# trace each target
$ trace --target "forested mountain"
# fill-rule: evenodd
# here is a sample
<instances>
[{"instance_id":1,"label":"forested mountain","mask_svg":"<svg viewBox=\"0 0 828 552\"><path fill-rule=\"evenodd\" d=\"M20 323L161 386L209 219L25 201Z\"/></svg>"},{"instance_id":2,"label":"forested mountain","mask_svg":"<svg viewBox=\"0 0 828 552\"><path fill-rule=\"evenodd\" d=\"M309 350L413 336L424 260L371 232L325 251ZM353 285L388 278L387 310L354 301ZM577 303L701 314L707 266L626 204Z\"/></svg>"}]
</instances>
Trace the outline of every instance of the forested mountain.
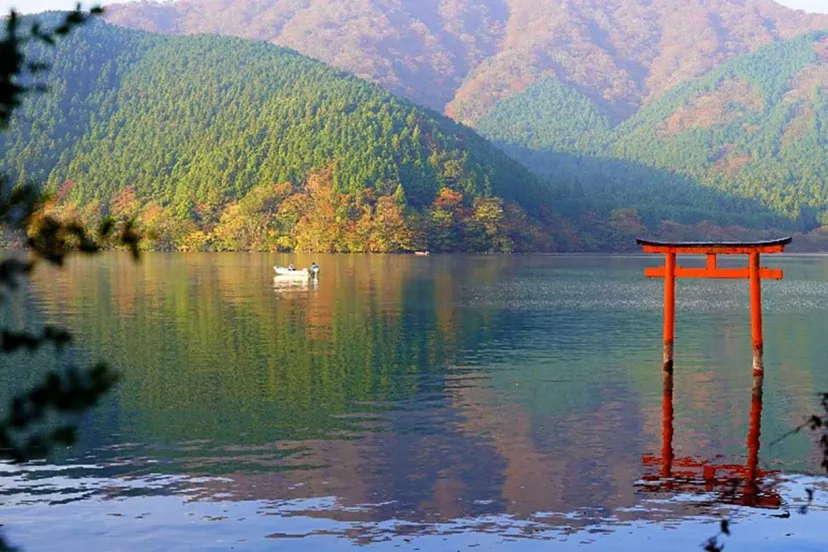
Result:
<instances>
[{"instance_id":1,"label":"forested mountain","mask_svg":"<svg viewBox=\"0 0 828 552\"><path fill-rule=\"evenodd\" d=\"M32 97L0 141L0 171L22 181L46 182L56 195L49 212L93 223L105 213L138 218L156 248L344 251L455 250L482 251L630 249L639 233L669 238L755 238L779 232L810 232L828 219L824 183L824 99L825 33L815 32L734 58L701 77L670 89L619 124L606 101L552 72L495 104L474 124L523 166L464 125L392 95L380 87L286 49L263 42L216 36L167 36L128 30L97 22L50 50L49 94ZM159 16L186 7L187 3L136 6ZM771 9L762 2L747 2L744 9ZM524 165L550 178L548 182L530 173ZM795 22L800 15L778 8Z\"/></svg>"},{"instance_id":2,"label":"forested mountain","mask_svg":"<svg viewBox=\"0 0 828 552\"><path fill-rule=\"evenodd\" d=\"M47 82L53 87L52 93L36 97L4 138L4 161L41 180L48 175L50 183L83 180L77 192L83 200L110 199L123 182L136 186L145 198L186 200L193 195L203 201L218 188L228 196L243 194L256 184L301 180L310 168L330 167L338 191L353 192L402 183L409 202L416 208L430 203L443 185L474 196L495 194L527 204L549 200L547 187L470 130L434 113L429 113L360 80L295 53L266 44L229 38L201 36L184 39L130 32L99 23L61 44Z\"/></svg>"},{"instance_id":3,"label":"forested mountain","mask_svg":"<svg viewBox=\"0 0 828 552\"><path fill-rule=\"evenodd\" d=\"M698 81L681 87L646 108L618 128L609 151L611 155L641 161L659 167L668 167L727 194L755 198L774 211L808 225L828 225L828 52L828 30L783 43L774 44L730 62Z\"/></svg>"},{"instance_id":4,"label":"forested mountain","mask_svg":"<svg viewBox=\"0 0 828 552\"><path fill-rule=\"evenodd\" d=\"M629 115L639 107L689 79L699 77L729 59L773 42L828 27L828 16L811 15L785 8L771 0L212 0L179 0L171 2L146 2L110 6L108 19L117 24L168 33L218 33L266 40L289 47L352 72L465 122L477 122L500 100L517 93L539 79L553 76L597 102L614 121Z\"/></svg>"},{"instance_id":5,"label":"forested mountain","mask_svg":"<svg viewBox=\"0 0 828 552\"><path fill-rule=\"evenodd\" d=\"M612 204L633 207L658 218L678 218L682 194L685 198L687 220L716 220L715 212L739 214L738 197L755 199L772 214L764 224L780 224L776 217L788 218L804 231L828 223L828 95L828 31L821 31L780 43L775 43L724 64L701 79L679 86L614 128L593 102L552 78L536 83L524 92L501 103L477 126L483 133L498 142L520 160L540 172L557 178L575 175L589 193ZM705 203L703 194L694 193L702 184L706 190L719 191L717 202L729 197L718 208ZM754 218L750 208L743 215Z\"/></svg>"},{"instance_id":6,"label":"forested mountain","mask_svg":"<svg viewBox=\"0 0 828 552\"><path fill-rule=\"evenodd\" d=\"M45 79L51 92L33 96L0 139L0 172L16 176L18 181L46 181L57 194L59 210L91 216L108 211L145 218L178 247L188 239L200 247L217 228L216 247L351 250L371 246L372 251L414 248L487 250L566 247L546 239L537 223L554 229L567 205L565 191L553 189L468 128L395 97L376 86L290 51L265 43L219 36L177 37L156 35L95 23L66 39L49 56L53 66Z\"/></svg>"},{"instance_id":7,"label":"forested mountain","mask_svg":"<svg viewBox=\"0 0 828 552\"><path fill-rule=\"evenodd\" d=\"M107 16L114 23L173 34L218 33L262 39L289 46L352 72L475 127L522 163L558 183L567 183L572 195L588 198L597 220L611 220L613 211L630 208L651 233L670 234L663 223L808 231L828 221L828 199L825 188L824 99L825 43L819 30L828 29L828 16L791 10L769 0L180 0L112 6ZM581 229L596 221L580 210ZM605 236L597 241L619 241Z\"/></svg>"}]
</instances>

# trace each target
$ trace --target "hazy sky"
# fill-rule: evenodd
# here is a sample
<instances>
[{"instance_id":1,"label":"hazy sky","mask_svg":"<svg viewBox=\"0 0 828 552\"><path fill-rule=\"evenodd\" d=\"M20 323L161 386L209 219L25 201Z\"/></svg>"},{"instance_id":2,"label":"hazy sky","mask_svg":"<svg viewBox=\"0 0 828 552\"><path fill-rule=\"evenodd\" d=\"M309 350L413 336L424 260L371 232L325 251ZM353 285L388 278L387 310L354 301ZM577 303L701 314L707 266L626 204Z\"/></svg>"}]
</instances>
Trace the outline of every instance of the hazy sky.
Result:
<instances>
[{"instance_id":1,"label":"hazy sky","mask_svg":"<svg viewBox=\"0 0 828 552\"><path fill-rule=\"evenodd\" d=\"M828 0L776 0L780 3L797 9L802 9L807 11L828 13Z\"/></svg>"},{"instance_id":2,"label":"hazy sky","mask_svg":"<svg viewBox=\"0 0 828 552\"><path fill-rule=\"evenodd\" d=\"M117 0L117 2L110 0L0 0L0 12L7 12L13 7L20 12L34 13L49 10L56 10L71 9L75 7L79 1L82 5L87 7L95 5L117 3L131 0Z\"/></svg>"},{"instance_id":3,"label":"hazy sky","mask_svg":"<svg viewBox=\"0 0 828 552\"><path fill-rule=\"evenodd\" d=\"M0 0L0 11L6 12L12 7L24 12L38 12L53 9L64 9L73 8L76 4L78 0ZM778 2L792 7L809 11L828 13L828 0L777 0ZM88 6L93 5L99 2L84 0L83 5ZM112 0L104 0L103 4L112 3ZM129 0L118 0L121 1L131 1Z\"/></svg>"}]
</instances>

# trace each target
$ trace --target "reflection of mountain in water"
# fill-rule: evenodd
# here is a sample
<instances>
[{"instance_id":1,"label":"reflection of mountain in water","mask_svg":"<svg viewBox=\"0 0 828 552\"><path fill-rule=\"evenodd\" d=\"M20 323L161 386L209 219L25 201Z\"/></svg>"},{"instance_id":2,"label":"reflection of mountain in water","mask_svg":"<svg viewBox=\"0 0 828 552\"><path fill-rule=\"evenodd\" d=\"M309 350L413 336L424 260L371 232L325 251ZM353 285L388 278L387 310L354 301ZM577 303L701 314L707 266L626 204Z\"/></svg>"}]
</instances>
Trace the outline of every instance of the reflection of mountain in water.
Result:
<instances>
[{"instance_id":1,"label":"reflection of mountain in water","mask_svg":"<svg viewBox=\"0 0 828 552\"><path fill-rule=\"evenodd\" d=\"M78 486L92 473L108 481L93 488L89 496L180 495L201 501L257 502L272 513L287 512L290 500L305 515L304 499L335 499L313 516L369 522L395 520L428 525L492 515L547 524L592 526L610 521L675 519L699 513L699 500L650 509L634 485L641 477L641 453L657 449L662 432L659 375L660 291L641 277L642 260L634 258L566 257L408 257L388 256L291 258L299 267L318 260L324 271L317 287L294 293L275 291L271 275L278 256L236 255L151 255L136 269L118 255L70 264L65 275L44 274L34 289L42 316L57 322L65 312L87 356L112 358L126 376L117 397L94 414L78 457L101 469L72 471ZM694 320L679 319L681 367L676 371L676 456L708 459L721 452L727 463L741 463L748 420L749 358L742 358L743 316L721 300L734 291L690 287L685 294ZM785 387L773 372L775 346L769 337L765 434L778 435L792 418L783 405L800 414L811 406L802 399L821 385L819 368L786 349ZM766 333L815 345L806 320L792 321L769 312ZM807 456L808 442L801 440L763 454L774 463Z\"/></svg>"}]
</instances>

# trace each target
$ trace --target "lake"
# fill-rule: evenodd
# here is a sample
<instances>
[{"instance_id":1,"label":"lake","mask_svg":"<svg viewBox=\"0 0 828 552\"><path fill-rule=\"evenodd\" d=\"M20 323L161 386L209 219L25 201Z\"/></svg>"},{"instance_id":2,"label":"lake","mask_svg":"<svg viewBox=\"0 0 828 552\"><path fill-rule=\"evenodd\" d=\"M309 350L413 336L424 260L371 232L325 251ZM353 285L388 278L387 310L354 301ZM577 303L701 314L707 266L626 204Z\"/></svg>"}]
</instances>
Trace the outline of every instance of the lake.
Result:
<instances>
[{"instance_id":1,"label":"lake","mask_svg":"<svg viewBox=\"0 0 828 552\"><path fill-rule=\"evenodd\" d=\"M817 392L828 390L828 256L765 256L765 264L785 268L785 280L765 283L765 373L761 402L753 400L748 285L743 281L679 281L677 297L676 364L669 401L661 368L662 282L645 280L642 270L662 260L638 256L326 256L231 254L147 254L137 266L124 254L72 259L63 270L41 268L20 299L5 305L4 321L35 328L44 324L66 324L76 335L72 350L56 362L51 354L12 358L2 373L4 400L56 363L108 361L124 375L120 386L85 420L79 445L47 463L2 467L0 511L5 536L25 550L175 550L477 550L698 550L726 515L735 523L727 550L824 550L828 545L828 485L820 475L819 455L808 432L773 442L818 409ZM754 423L761 414L759 491L748 497L738 480L751 458L748 444L752 407ZM275 285L271 265L320 263L321 277L315 285ZM728 489L703 480L707 472L735 482ZM806 487L818 490L806 516L796 512L806 501ZM669 453L675 477L660 478Z\"/></svg>"}]
</instances>

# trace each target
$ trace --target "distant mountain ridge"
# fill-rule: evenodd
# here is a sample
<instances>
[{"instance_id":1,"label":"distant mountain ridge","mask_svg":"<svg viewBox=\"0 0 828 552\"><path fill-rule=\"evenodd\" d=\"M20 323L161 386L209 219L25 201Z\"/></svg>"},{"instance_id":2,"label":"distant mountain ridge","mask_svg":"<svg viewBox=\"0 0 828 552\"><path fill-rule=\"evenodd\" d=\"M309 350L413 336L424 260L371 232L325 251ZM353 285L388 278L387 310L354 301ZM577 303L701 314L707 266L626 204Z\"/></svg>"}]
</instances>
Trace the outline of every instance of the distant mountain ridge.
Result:
<instances>
[{"instance_id":1,"label":"distant mountain ridge","mask_svg":"<svg viewBox=\"0 0 828 552\"><path fill-rule=\"evenodd\" d=\"M769 0L243 0L182 0L161 3L147 2L111 6L106 18L116 24L164 33L218 33L265 40L287 46L378 83L391 90L471 124L486 116L497 102L520 92L539 79L552 76L595 101L613 121L621 120L687 80L697 78L726 61L767 44L828 27L828 15L805 14Z\"/></svg>"}]
</instances>

